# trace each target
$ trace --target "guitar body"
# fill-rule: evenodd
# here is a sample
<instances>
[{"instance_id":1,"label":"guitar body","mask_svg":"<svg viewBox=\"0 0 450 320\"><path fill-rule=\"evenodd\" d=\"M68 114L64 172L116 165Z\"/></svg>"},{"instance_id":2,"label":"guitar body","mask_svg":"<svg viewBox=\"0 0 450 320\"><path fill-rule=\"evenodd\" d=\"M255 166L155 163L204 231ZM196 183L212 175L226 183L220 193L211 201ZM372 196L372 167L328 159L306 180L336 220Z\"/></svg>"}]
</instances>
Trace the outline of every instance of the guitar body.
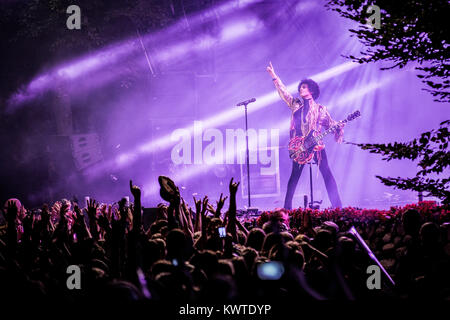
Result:
<instances>
[{"instance_id":1,"label":"guitar body","mask_svg":"<svg viewBox=\"0 0 450 320\"><path fill-rule=\"evenodd\" d=\"M290 140L288 150L289 148L289 155L291 159L300 164L304 164L310 162L314 155L314 152L322 150L324 146L317 143L314 138L316 137L315 131L312 130L306 137L295 137Z\"/></svg>"},{"instance_id":2,"label":"guitar body","mask_svg":"<svg viewBox=\"0 0 450 320\"><path fill-rule=\"evenodd\" d=\"M343 124L353 120L360 116L360 111L356 111L351 114L344 120L341 121L337 124L327 129L324 133L320 134L311 129L310 133L305 137L295 137L290 140L288 148L290 158L299 164L304 164L310 162L313 157L315 152L322 150L324 146L321 141L323 137L337 129L339 124Z\"/></svg>"}]
</instances>

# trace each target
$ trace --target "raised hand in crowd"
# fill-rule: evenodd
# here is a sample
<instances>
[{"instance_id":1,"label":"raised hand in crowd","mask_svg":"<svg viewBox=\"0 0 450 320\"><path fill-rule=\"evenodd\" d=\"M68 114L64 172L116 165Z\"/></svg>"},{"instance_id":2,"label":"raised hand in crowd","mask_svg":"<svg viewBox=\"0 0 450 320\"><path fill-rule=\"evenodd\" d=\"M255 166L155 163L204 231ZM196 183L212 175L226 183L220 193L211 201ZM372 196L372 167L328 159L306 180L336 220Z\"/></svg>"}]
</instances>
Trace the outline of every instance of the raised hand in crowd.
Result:
<instances>
[{"instance_id":1,"label":"raised hand in crowd","mask_svg":"<svg viewBox=\"0 0 450 320\"><path fill-rule=\"evenodd\" d=\"M202 209L202 203L201 199L197 200L196 201L195 195L193 198L196 210L195 220L194 229L195 232L200 231L201 231L202 225L201 211Z\"/></svg>"},{"instance_id":2,"label":"raised hand in crowd","mask_svg":"<svg viewBox=\"0 0 450 320\"><path fill-rule=\"evenodd\" d=\"M16 220L18 213L19 208L17 206L16 202L11 200L7 202L6 213L6 217L8 225L7 230L7 244L8 254L10 257L14 257L16 253L17 245L17 235Z\"/></svg>"},{"instance_id":3,"label":"raised hand in crowd","mask_svg":"<svg viewBox=\"0 0 450 320\"><path fill-rule=\"evenodd\" d=\"M225 196L223 199L223 194L222 192L219 199L216 203L216 209L214 215L217 218L219 218L221 214L221 211L224 206L225 202L228 198L228 196Z\"/></svg>"},{"instance_id":4,"label":"raised hand in crowd","mask_svg":"<svg viewBox=\"0 0 450 320\"><path fill-rule=\"evenodd\" d=\"M99 203L95 201L95 199L90 198L87 202L87 208L86 208L88 215L90 232L92 236L95 240L99 240L99 234L97 220L97 211L99 207Z\"/></svg>"},{"instance_id":5,"label":"raised hand in crowd","mask_svg":"<svg viewBox=\"0 0 450 320\"><path fill-rule=\"evenodd\" d=\"M182 202L182 206L181 204L183 214L185 219L187 223L186 223L189 234L193 237L194 231L195 233L194 228L192 220L192 216L191 211L188 205L184 200L185 199L181 198Z\"/></svg>"},{"instance_id":6,"label":"raised hand in crowd","mask_svg":"<svg viewBox=\"0 0 450 320\"><path fill-rule=\"evenodd\" d=\"M69 221L67 217L68 211L69 211L69 207L68 203L64 202L59 206L59 220L56 227L54 234L55 241L60 243L62 244L66 244L71 242L71 239L69 233Z\"/></svg>"},{"instance_id":7,"label":"raised hand in crowd","mask_svg":"<svg viewBox=\"0 0 450 320\"><path fill-rule=\"evenodd\" d=\"M83 213L81 209L76 204L74 207L75 216L74 214L74 220L73 231L76 235L77 241L80 241L91 238L92 236L86 224L85 218Z\"/></svg>"},{"instance_id":8,"label":"raised hand in crowd","mask_svg":"<svg viewBox=\"0 0 450 320\"><path fill-rule=\"evenodd\" d=\"M207 219L206 214L208 207L208 201L209 201L207 196L205 196L203 200L199 200L197 201L194 196L194 202L196 206L196 221L197 229L198 227L201 231L201 235L195 245L197 247L202 248L206 245L207 235Z\"/></svg>"},{"instance_id":9,"label":"raised hand in crowd","mask_svg":"<svg viewBox=\"0 0 450 320\"><path fill-rule=\"evenodd\" d=\"M9 224L10 222L14 224L17 217L19 209L15 201L11 200L10 199L7 203L6 212L6 218Z\"/></svg>"},{"instance_id":10,"label":"raised hand in crowd","mask_svg":"<svg viewBox=\"0 0 450 320\"><path fill-rule=\"evenodd\" d=\"M205 233L206 236L206 234L207 221L206 214L208 206L208 202L209 202L208 196L206 196L203 198L202 205L201 213L202 229L202 233Z\"/></svg>"},{"instance_id":11,"label":"raised hand in crowd","mask_svg":"<svg viewBox=\"0 0 450 320\"><path fill-rule=\"evenodd\" d=\"M44 244L48 245L49 241L51 238L54 231L54 227L49 210L48 204L44 204L41 211L41 218L40 223L41 227L40 232L40 238L43 242Z\"/></svg>"},{"instance_id":12,"label":"raised hand in crowd","mask_svg":"<svg viewBox=\"0 0 450 320\"><path fill-rule=\"evenodd\" d=\"M32 236L33 231L33 227L35 220L35 215L31 212L30 212L26 214L25 215L22 220L23 233L22 237L22 241L30 241Z\"/></svg>"},{"instance_id":13,"label":"raised hand in crowd","mask_svg":"<svg viewBox=\"0 0 450 320\"><path fill-rule=\"evenodd\" d=\"M97 219L98 225L103 233L103 235L110 234L111 230L111 220L112 216L111 211L111 206L109 206L109 210L103 209L105 210L100 210L100 211L99 215Z\"/></svg>"},{"instance_id":14,"label":"raised hand in crowd","mask_svg":"<svg viewBox=\"0 0 450 320\"><path fill-rule=\"evenodd\" d=\"M133 217L133 231L140 233L142 230L142 214L141 195L141 191L139 187L135 185L134 186L131 179L129 183L130 189L130 191L133 196L134 200Z\"/></svg>"},{"instance_id":15,"label":"raised hand in crowd","mask_svg":"<svg viewBox=\"0 0 450 320\"><path fill-rule=\"evenodd\" d=\"M233 239L233 241L237 242L236 218L237 211L236 196L238 188L240 182L237 183L233 182L233 178L231 178L229 185L230 197L228 214L227 219L226 231L232 235Z\"/></svg>"}]
</instances>

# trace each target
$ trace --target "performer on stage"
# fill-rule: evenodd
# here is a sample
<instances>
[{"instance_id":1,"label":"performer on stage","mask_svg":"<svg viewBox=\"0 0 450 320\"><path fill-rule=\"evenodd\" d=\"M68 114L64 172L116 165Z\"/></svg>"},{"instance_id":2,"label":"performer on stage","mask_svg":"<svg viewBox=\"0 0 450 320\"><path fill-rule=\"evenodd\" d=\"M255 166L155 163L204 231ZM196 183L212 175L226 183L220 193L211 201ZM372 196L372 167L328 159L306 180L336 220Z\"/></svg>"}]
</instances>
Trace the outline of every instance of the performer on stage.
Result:
<instances>
[{"instance_id":1,"label":"performer on stage","mask_svg":"<svg viewBox=\"0 0 450 320\"><path fill-rule=\"evenodd\" d=\"M323 126L325 130L338 123L332 119L326 108L315 101L319 96L320 92L318 84L309 78L301 81L298 86L298 91L301 98L294 98L288 91L278 76L277 76L271 63L266 69L270 75L281 98L288 106L292 110L290 133L290 139L296 136L307 136L312 129L319 134ZM342 207L342 206L336 182L329 167L327 157L323 143L320 151L314 151L314 159L319 165L319 169L323 177L332 207ZM304 166L294 161L293 160L292 172L288 183L284 206L287 209L292 209L292 199ZM335 138L338 143L342 143L343 139L343 124L339 124L339 128L335 133Z\"/></svg>"}]
</instances>

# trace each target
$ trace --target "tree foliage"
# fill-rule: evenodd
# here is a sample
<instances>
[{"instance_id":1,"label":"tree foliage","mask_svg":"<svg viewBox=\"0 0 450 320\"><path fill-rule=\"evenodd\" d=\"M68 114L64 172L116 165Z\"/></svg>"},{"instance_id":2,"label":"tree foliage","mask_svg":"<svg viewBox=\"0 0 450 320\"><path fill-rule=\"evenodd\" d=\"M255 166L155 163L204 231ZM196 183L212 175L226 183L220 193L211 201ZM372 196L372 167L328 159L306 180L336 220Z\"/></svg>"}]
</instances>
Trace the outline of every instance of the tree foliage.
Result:
<instances>
[{"instance_id":1,"label":"tree foliage","mask_svg":"<svg viewBox=\"0 0 450 320\"><path fill-rule=\"evenodd\" d=\"M450 7L447 0L430 0L426 1L408 0L397 1L387 0L329 0L325 7L331 10L338 12L341 16L360 23L359 28L349 30L367 47L360 58L352 55L346 56L357 62L362 63L381 61L391 61L393 65L383 69L402 68L412 62L419 65L415 68L422 72L418 76L428 86L424 90L428 91L435 97L435 101L442 102L450 102L450 83L448 79L450 72L450 56L448 39L449 31L449 25L445 22L450 14ZM365 23L370 15L367 11L371 5L376 5L381 8L380 23L380 29L375 29Z\"/></svg>"},{"instance_id":2,"label":"tree foliage","mask_svg":"<svg viewBox=\"0 0 450 320\"><path fill-rule=\"evenodd\" d=\"M431 174L442 174L450 164L450 154L448 151L448 147L450 140L450 131L449 133L450 119L441 123L439 128L421 134L420 138L406 143L372 144L356 144L364 150L383 155L383 160L390 161L394 159L408 159L413 161L418 160L418 165L420 169L414 178L386 178L379 176L375 176L388 186L393 186L403 190L414 190L420 192L427 192L432 196L442 199L444 203L449 204L450 198L450 193L449 189L450 183L450 178L426 178Z\"/></svg>"},{"instance_id":3,"label":"tree foliage","mask_svg":"<svg viewBox=\"0 0 450 320\"><path fill-rule=\"evenodd\" d=\"M325 6L329 9L337 12L343 17L360 23L358 29L349 29L365 46L365 51L361 52L361 58L350 55L346 57L360 63L367 63L379 61L386 61L393 62L392 66L381 69L403 68L409 63L417 64L416 69L422 72L418 76L427 86L424 90L430 92L437 102L450 102L449 64L450 60L448 39L449 29L445 22L450 12L450 7L447 1L443 0L418 1L412 0L392 1L388 0L329 0ZM431 178L430 175L441 175L450 164L450 154L448 150L450 119L441 123L439 128L421 134L420 138L407 143L371 144L356 144L364 150L383 155L383 160L390 161L394 159L401 159L418 160L419 170L414 178L396 178L376 176L383 184L405 190L412 190L420 192L427 192L432 196L438 197L446 204L450 204L449 178ZM366 22L370 15L367 9L376 4L380 9L380 29L369 26Z\"/></svg>"}]
</instances>

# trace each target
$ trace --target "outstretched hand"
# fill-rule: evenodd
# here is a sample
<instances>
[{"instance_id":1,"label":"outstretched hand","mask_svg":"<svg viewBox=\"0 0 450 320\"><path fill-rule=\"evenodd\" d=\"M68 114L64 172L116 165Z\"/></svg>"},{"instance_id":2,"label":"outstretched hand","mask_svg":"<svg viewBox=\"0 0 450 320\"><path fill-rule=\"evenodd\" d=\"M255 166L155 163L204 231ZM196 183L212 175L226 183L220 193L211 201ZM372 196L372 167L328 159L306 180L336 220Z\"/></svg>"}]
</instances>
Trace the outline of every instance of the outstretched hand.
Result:
<instances>
[{"instance_id":1,"label":"outstretched hand","mask_svg":"<svg viewBox=\"0 0 450 320\"><path fill-rule=\"evenodd\" d=\"M216 214L216 209L214 209L214 207L212 205L208 204L207 211L213 214Z\"/></svg>"},{"instance_id":2,"label":"outstretched hand","mask_svg":"<svg viewBox=\"0 0 450 320\"><path fill-rule=\"evenodd\" d=\"M132 194L135 199L139 199L141 195L141 191L139 187L135 185L134 186L131 179L130 182L130 190Z\"/></svg>"},{"instance_id":3,"label":"outstretched hand","mask_svg":"<svg viewBox=\"0 0 450 320\"><path fill-rule=\"evenodd\" d=\"M86 228L86 222L85 224L84 214L82 210L77 206L79 205L75 205L74 207L75 217L74 216L75 223L75 227L76 225L79 231L82 228Z\"/></svg>"},{"instance_id":4,"label":"outstretched hand","mask_svg":"<svg viewBox=\"0 0 450 320\"><path fill-rule=\"evenodd\" d=\"M216 209L214 209L212 205L208 205L208 211L212 213L216 218L220 217L221 213L221 211L228 196L223 197L223 193L222 192L218 201L216 201Z\"/></svg>"},{"instance_id":5,"label":"outstretched hand","mask_svg":"<svg viewBox=\"0 0 450 320\"><path fill-rule=\"evenodd\" d=\"M48 204L44 204L42 207L41 216L41 220L42 220L44 224L50 224L51 222L51 216L49 210Z\"/></svg>"},{"instance_id":6,"label":"outstretched hand","mask_svg":"<svg viewBox=\"0 0 450 320\"><path fill-rule=\"evenodd\" d=\"M208 208L208 202L209 200L207 196L205 196L202 202L202 208L201 212L202 216L204 216L206 212L206 211Z\"/></svg>"},{"instance_id":7,"label":"outstretched hand","mask_svg":"<svg viewBox=\"0 0 450 320\"><path fill-rule=\"evenodd\" d=\"M229 186L230 196L232 195L235 196L237 192L239 184L241 183L239 182L235 183L233 182L233 178L231 178Z\"/></svg>"},{"instance_id":8,"label":"outstretched hand","mask_svg":"<svg viewBox=\"0 0 450 320\"><path fill-rule=\"evenodd\" d=\"M93 220L97 218L97 208L99 207L99 203L97 203L94 199L90 199L88 200L87 201L87 208L88 216L90 220L93 219Z\"/></svg>"},{"instance_id":9,"label":"outstretched hand","mask_svg":"<svg viewBox=\"0 0 450 320\"><path fill-rule=\"evenodd\" d=\"M66 214L68 213L69 209L69 205L67 203L63 203L60 207L59 213L60 215L60 221L66 221L67 219Z\"/></svg>"},{"instance_id":10,"label":"outstretched hand","mask_svg":"<svg viewBox=\"0 0 450 320\"><path fill-rule=\"evenodd\" d=\"M201 213L202 200L201 199L197 200L196 199L194 196L193 198L196 209L196 213L199 214Z\"/></svg>"},{"instance_id":11,"label":"outstretched hand","mask_svg":"<svg viewBox=\"0 0 450 320\"><path fill-rule=\"evenodd\" d=\"M74 208L74 212L76 213L75 216L75 221L78 222L82 219L84 220L84 215L78 205L75 205Z\"/></svg>"},{"instance_id":12,"label":"outstretched hand","mask_svg":"<svg viewBox=\"0 0 450 320\"><path fill-rule=\"evenodd\" d=\"M202 202L201 216L202 234L204 234L206 237L206 228L207 224L206 213L208 206L208 201L209 201L207 196L205 196Z\"/></svg>"},{"instance_id":13,"label":"outstretched hand","mask_svg":"<svg viewBox=\"0 0 450 320\"><path fill-rule=\"evenodd\" d=\"M224 205L226 200L227 200L228 196L225 196L223 199L223 193L221 193L219 200L217 202L217 211L219 211L220 212Z\"/></svg>"},{"instance_id":14,"label":"outstretched hand","mask_svg":"<svg viewBox=\"0 0 450 320\"><path fill-rule=\"evenodd\" d=\"M276 78L276 74L274 70L273 66L271 62L269 62L269 67L268 65L266 69L267 71L271 76L272 78Z\"/></svg>"},{"instance_id":15,"label":"outstretched hand","mask_svg":"<svg viewBox=\"0 0 450 320\"><path fill-rule=\"evenodd\" d=\"M16 219L18 212L18 208L15 202L11 200L12 201L8 201L7 206L7 218L9 221L13 221Z\"/></svg>"}]
</instances>

